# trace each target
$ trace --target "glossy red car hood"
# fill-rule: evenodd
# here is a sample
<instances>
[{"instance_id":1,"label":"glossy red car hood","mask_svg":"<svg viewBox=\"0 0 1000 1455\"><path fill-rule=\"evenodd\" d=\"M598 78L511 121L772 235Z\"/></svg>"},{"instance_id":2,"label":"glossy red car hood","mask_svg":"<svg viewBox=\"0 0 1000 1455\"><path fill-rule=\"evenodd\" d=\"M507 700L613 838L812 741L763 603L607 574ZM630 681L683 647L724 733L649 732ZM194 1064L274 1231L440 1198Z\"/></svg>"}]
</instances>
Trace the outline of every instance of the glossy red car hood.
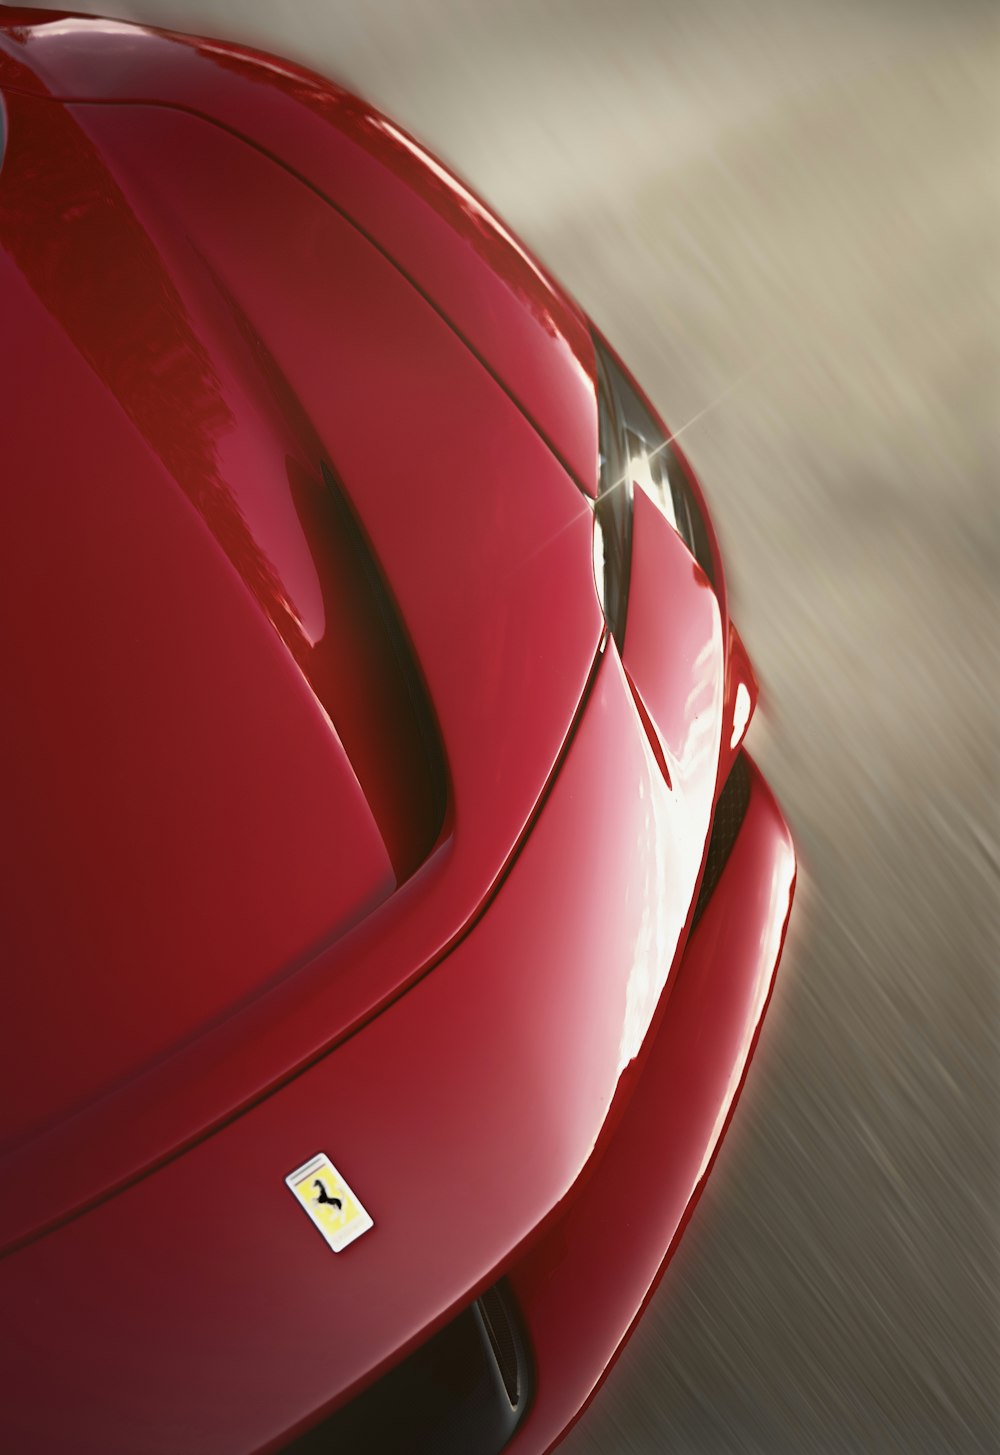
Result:
<instances>
[{"instance_id":1,"label":"glossy red car hood","mask_svg":"<svg viewBox=\"0 0 1000 1455\"><path fill-rule=\"evenodd\" d=\"M79 1205L196 1136L327 1049L437 960L480 910L524 832L565 743L603 630L591 572L591 516L573 479L512 397L520 387L490 369L377 242L311 184L224 127L170 106L56 103L17 62L3 73L8 140L0 181L0 270L9 379L4 389L3 614L18 649L9 659L4 744L10 802L1 906L13 988L3 1030L6 1173L23 1194L0 1237L18 1239L69 1208L55 1178L69 1135L89 1153L71 1204ZM122 1116L147 1102L170 1107L124 1143ZM383 167L380 200L409 186ZM529 301L508 291L509 301L537 327ZM523 377L538 364L520 350Z\"/></svg>"},{"instance_id":2,"label":"glossy red car hood","mask_svg":"<svg viewBox=\"0 0 1000 1455\"><path fill-rule=\"evenodd\" d=\"M218 41L157 31L111 20L0 6L0 88L89 102L150 102L208 117L279 160L353 220L378 247L385 250L466 341L533 422L585 491L596 494L598 452L594 354L585 316L484 204L390 119L326 79L288 61Z\"/></svg>"}]
</instances>

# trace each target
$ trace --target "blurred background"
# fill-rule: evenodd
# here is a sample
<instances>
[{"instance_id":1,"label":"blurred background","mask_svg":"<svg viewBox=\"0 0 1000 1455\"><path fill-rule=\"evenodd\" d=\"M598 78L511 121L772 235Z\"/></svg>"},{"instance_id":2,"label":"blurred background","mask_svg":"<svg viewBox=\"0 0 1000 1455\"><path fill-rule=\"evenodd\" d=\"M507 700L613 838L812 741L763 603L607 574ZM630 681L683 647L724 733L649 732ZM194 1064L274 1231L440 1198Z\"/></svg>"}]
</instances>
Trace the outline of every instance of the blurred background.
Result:
<instances>
[{"instance_id":1,"label":"blurred background","mask_svg":"<svg viewBox=\"0 0 1000 1455\"><path fill-rule=\"evenodd\" d=\"M1000 281L1000 7L928 0L723 0L715 5L648 0L259 0L255 3L106 0L86 8L259 45L309 64L374 100L462 173L581 301L642 381L702 475L726 556L734 614L763 682L763 707L749 737L791 820L803 864L790 944L747 1091L699 1210L636 1335L563 1448L572 1455L651 1455L655 1452L966 1452L999 1450L998 1095L998 739L1000 535L998 305Z\"/></svg>"}]
</instances>

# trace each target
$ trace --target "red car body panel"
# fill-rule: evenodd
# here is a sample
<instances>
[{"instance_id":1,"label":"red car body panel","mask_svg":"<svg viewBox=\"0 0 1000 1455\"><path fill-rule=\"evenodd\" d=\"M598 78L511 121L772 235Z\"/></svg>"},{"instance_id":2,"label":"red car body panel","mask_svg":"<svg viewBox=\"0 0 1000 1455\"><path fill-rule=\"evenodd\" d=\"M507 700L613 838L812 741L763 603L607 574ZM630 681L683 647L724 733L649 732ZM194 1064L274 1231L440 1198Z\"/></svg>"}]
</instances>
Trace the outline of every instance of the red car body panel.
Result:
<instances>
[{"instance_id":1,"label":"red car body panel","mask_svg":"<svg viewBox=\"0 0 1000 1455\"><path fill-rule=\"evenodd\" d=\"M71 114L50 102L13 96L0 218L11 298L24 297L18 348L36 347L44 370L51 350L68 361L58 395L70 416L65 432L47 432L40 448L30 411L45 385L26 371L12 382L10 439L24 439L25 470L69 482L81 503L97 495L111 472L131 489L187 496L326 709L342 676L355 697L359 673L340 645L359 631L328 558L331 527L319 462L330 460L391 584L434 704L450 779L447 819L436 851L411 880L351 935L335 939L336 904L310 934L335 941L289 979L289 956L274 961L274 987L129 1086L123 1107L115 1093L86 1111L86 1136L56 1123L40 1147L15 1150L21 1193L4 1200L3 1241L28 1233L27 1201L34 1221L63 1215L34 1165L71 1167L63 1182L82 1203L197 1134L345 1034L441 953L482 903L539 799L590 674L603 627L592 584L590 516L572 482L526 420L422 297L360 234L285 171L223 131L187 116L149 108L81 108L85 121L108 142L101 156ZM227 259L225 296L215 282L220 240L213 208L222 174L237 185L223 196L230 246L253 227L256 245ZM146 185L141 222L128 197L131 178L118 153L158 157L153 201ZM9 496L6 539L39 538L26 512L40 505L28 489ZM83 557L49 586L72 600L87 589L94 563ZM170 862L151 833L140 870L146 880L171 882ZM32 812L51 823L67 810L39 784ZM385 740L378 757L391 762L398 749L393 719L370 716ZM274 894L264 863L242 881L248 898ZM177 808L177 782L152 778L144 792L163 795L163 815ZM174 188L170 161L190 175L197 214ZM122 832L109 795L105 817L91 816L94 834ZM169 362L154 392L142 366L149 352ZM135 736L127 701L115 700L122 736ZM160 902L146 895L147 933L155 937ZM118 547L124 559L134 544L127 518ZM60 177L45 172L45 157L64 159ZM295 278L296 289L275 289L274 278ZM219 570L220 591L234 589L228 571ZM214 801L201 797L197 811L214 815ZM273 838L287 843L287 830L276 819ZM32 709L51 716L55 700ZM317 808L335 820L333 801Z\"/></svg>"},{"instance_id":2,"label":"red car body panel","mask_svg":"<svg viewBox=\"0 0 1000 1455\"><path fill-rule=\"evenodd\" d=\"M643 1302L703 1180L743 1079L781 948L795 872L786 826L754 768L744 824L701 918L691 931L714 807L756 702L756 680L729 616L714 534L715 589L653 502L636 488L627 622L621 655L605 629L593 581L591 502L597 488L596 368L587 320L483 206L384 118L327 82L268 57L128 26L0 10L0 92L8 135L0 175L0 275L6 330L1 600L13 712L3 726L6 761L17 765L2 908L15 990L4 1046L0 1293L10 1311L0 1397L12 1449L243 1452L278 1447L393 1364L503 1273L518 1297L538 1371L537 1392L510 1448L545 1450L587 1400ZM325 1147L373 1211L374 1232L334 1257L287 1193L284 1175ZM349 1338L317 1342L302 1292ZM605 1202L628 1214L629 1236L617 1239Z\"/></svg>"}]
</instances>

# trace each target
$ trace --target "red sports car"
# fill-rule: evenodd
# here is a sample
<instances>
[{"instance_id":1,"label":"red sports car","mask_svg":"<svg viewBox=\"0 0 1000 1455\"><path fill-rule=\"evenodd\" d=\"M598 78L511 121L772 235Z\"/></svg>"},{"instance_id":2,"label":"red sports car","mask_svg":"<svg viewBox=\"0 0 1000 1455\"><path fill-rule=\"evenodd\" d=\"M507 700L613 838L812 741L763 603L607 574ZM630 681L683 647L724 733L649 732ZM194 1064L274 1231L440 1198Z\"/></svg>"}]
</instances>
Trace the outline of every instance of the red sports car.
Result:
<instances>
[{"instance_id":1,"label":"red sports car","mask_svg":"<svg viewBox=\"0 0 1000 1455\"><path fill-rule=\"evenodd\" d=\"M782 814L741 744L756 698L755 679L728 613L724 571L698 482L652 407L582 312L479 200L397 126L357 98L297 66L235 46L51 12L0 9L2 390L3 928L0 1446L13 1454L312 1451L543 1452L556 1442L599 1384L680 1236L736 1102L769 995L791 904L795 859Z\"/></svg>"}]
</instances>

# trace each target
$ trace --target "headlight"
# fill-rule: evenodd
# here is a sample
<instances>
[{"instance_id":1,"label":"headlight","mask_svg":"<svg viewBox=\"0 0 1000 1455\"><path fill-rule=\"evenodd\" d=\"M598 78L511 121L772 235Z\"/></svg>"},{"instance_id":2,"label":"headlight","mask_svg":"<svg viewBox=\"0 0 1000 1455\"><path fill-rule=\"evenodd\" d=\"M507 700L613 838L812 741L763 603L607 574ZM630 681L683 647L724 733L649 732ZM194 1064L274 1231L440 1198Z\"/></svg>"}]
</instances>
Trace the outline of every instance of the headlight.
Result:
<instances>
[{"instance_id":1,"label":"headlight","mask_svg":"<svg viewBox=\"0 0 1000 1455\"><path fill-rule=\"evenodd\" d=\"M609 627L620 649L624 639L631 551L633 489L640 486L659 507L714 585L714 566L707 528L673 446L610 352L595 337L598 383L600 478L595 514L594 545L595 580Z\"/></svg>"}]
</instances>

